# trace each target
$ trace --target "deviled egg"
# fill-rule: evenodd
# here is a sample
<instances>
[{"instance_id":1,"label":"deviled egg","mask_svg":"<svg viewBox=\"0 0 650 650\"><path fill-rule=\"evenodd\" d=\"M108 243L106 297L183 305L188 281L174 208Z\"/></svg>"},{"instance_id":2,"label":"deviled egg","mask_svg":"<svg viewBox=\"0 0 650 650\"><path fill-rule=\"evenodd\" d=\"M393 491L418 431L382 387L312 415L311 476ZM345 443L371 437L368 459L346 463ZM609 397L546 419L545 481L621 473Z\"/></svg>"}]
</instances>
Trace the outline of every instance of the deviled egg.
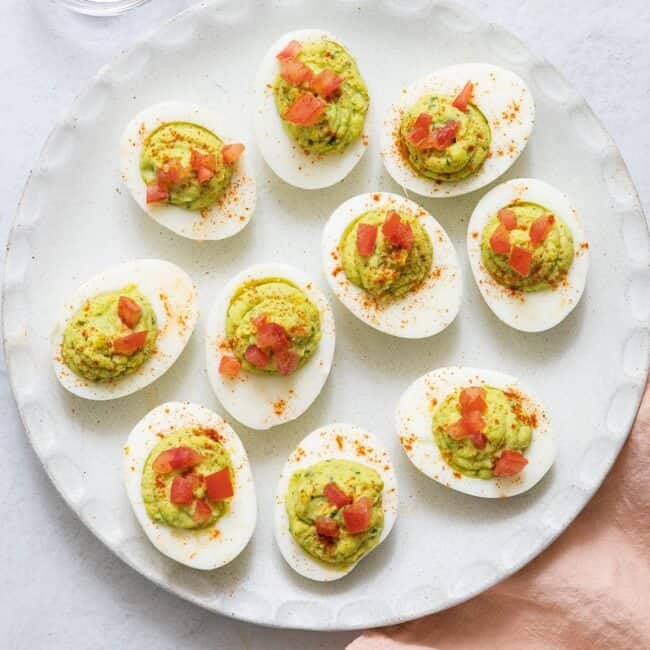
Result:
<instances>
[{"instance_id":1,"label":"deviled egg","mask_svg":"<svg viewBox=\"0 0 650 650\"><path fill-rule=\"evenodd\" d=\"M335 325L330 305L318 286L300 271L290 265L269 263L250 267L231 279L217 298L208 319L206 331L206 353L208 377L218 399L230 414L245 425L255 429L266 429L295 419L307 409L320 393L331 368L335 344Z\"/></svg>"},{"instance_id":2,"label":"deviled egg","mask_svg":"<svg viewBox=\"0 0 650 650\"><path fill-rule=\"evenodd\" d=\"M216 414L200 405L183 402L168 402L153 409L131 430L124 449L124 477L127 494L135 515L152 544L163 554L181 563L196 569L211 570L229 563L241 553L252 536L256 522L256 496L249 460L240 439L232 428Z\"/></svg>"},{"instance_id":3,"label":"deviled egg","mask_svg":"<svg viewBox=\"0 0 650 650\"><path fill-rule=\"evenodd\" d=\"M255 133L258 147L267 163L276 174L287 183L303 189L317 189L327 187L341 181L361 159L367 147L367 117L370 101L367 87L355 60L345 46L329 33L321 30L307 29L286 34L273 44L261 62L255 82Z\"/></svg>"},{"instance_id":4,"label":"deviled egg","mask_svg":"<svg viewBox=\"0 0 650 650\"><path fill-rule=\"evenodd\" d=\"M317 581L331 581L344 577L370 552L388 536L396 520L398 504L397 482L390 456L375 436L353 425L336 423L322 427L304 438L289 458L282 471L276 493L274 516L275 537L281 553L289 565L302 576Z\"/></svg>"},{"instance_id":5,"label":"deviled egg","mask_svg":"<svg viewBox=\"0 0 650 650\"><path fill-rule=\"evenodd\" d=\"M477 190L498 178L514 163L526 145L534 124L534 103L531 93L522 79L509 70L485 63L466 63L440 69L420 79L401 91L388 113L382 126L381 153L387 171L400 186L424 196L435 197L456 196Z\"/></svg>"},{"instance_id":6,"label":"deviled egg","mask_svg":"<svg viewBox=\"0 0 650 650\"><path fill-rule=\"evenodd\" d=\"M138 205L159 224L186 238L201 240L218 240L234 235L247 225L253 214L256 201L256 186L240 136L235 128L225 120L198 106L182 102L163 102L150 107L137 114L126 127L120 146L120 160L123 179Z\"/></svg>"},{"instance_id":7,"label":"deviled egg","mask_svg":"<svg viewBox=\"0 0 650 650\"><path fill-rule=\"evenodd\" d=\"M528 490L540 481L554 463L556 448L548 415L538 400L513 377L496 371L462 367L448 367L435 370L417 379L401 396L397 410L397 430L402 446L411 462L425 475L450 488L470 495L489 498L509 497Z\"/></svg>"},{"instance_id":8,"label":"deviled egg","mask_svg":"<svg viewBox=\"0 0 650 650\"><path fill-rule=\"evenodd\" d=\"M376 192L354 196L336 209L325 226L322 243L323 264L328 283L335 294L354 315L372 327L386 333L403 338L421 338L431 336L445 329L455 318L459 310L462 293L462 284L456 252L445 230L427 211L412 201L396 194Z\"/></svg>"},{"instance_id":9,"label":"deviled egg","mask_svg":"<svg viewBox=\"0 0 650 650\"><path fill-rule=\"evenodd\" d=\"M589 247L579 216L565 195L547 183L534 179L515 179L495 187L482 198L476 206L469 223L467 241L468 254L473 274L484 299L496 316L511 327L528 332L544 331L558 324L574 309L583 294L588 269Z\"/></svg>"},{"instance_id":10,"label":"deviled egg","mask_svg":"<svg viewBox=\"0 0 650 650\"><path fill-rule=\"evenodd\" d=\"M189 276L176 265L162 260L147 259L131 261L108 268L82 285L64 306L51 335L52 358L57 378L66 389L80 397L93 400L108 400L128 395L150 384L168 370L183 350L193 331L198 315L198 299L196 290Z\"/></svg>"}]
</instances>

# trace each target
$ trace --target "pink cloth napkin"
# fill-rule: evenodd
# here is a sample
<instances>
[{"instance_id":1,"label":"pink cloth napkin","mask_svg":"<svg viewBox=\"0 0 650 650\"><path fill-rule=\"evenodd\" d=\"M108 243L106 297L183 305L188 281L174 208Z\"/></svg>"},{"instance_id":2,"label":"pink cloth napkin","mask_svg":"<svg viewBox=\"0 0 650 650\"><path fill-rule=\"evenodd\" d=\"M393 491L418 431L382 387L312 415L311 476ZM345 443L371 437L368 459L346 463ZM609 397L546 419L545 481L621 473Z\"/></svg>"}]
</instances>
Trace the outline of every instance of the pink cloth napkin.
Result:
<instances>
[{"instance_id":1,"label":"pink cloth napkin","mask_svg":"<svg viewBox=\"0 0 650 650\"><path fill-rule=\"evenodd\" d=\"M632 432L618 459L599 491L578 518L543 554L516 574L479 596L452 609L401 625L366 632L348 646L348 650L484 650L516 648L520 650L579 649L635 650L650 649L650 390L649 383Z\"/></svg>"}]
</instances>

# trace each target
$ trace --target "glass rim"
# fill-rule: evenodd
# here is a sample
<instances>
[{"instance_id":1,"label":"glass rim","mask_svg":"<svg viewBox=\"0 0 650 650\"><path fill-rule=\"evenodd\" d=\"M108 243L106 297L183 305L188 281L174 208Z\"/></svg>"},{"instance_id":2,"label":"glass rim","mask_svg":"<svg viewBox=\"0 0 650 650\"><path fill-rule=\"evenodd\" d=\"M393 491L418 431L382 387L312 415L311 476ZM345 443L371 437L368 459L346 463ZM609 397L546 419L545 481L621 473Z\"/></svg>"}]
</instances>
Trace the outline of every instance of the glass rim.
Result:
<instances>
[{"instance_id":1,"label":"glass rim","mask_svg":"<svg viewBox=\"0 0 650 650\"><path fill-rule=\"evenodd\" d=\"M74 11L88 15L95 16L113 16L121 14L144 4L150 0L58 0L59 4Z\"/></svg>"}]
</instances>

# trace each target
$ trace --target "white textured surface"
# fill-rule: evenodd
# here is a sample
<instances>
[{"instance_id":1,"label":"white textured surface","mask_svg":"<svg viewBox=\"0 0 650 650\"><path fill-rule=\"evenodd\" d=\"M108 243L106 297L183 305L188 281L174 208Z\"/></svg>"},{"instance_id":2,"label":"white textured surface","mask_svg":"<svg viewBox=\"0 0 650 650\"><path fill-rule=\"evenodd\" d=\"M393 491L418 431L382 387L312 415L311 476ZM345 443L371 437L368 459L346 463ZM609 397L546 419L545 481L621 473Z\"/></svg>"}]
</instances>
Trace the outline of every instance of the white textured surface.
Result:
<instances>
[{"instance_id":1,"label":"white textured surface","mask_svg":"<svg viewBox=\"0 0 650 650\"><path fill-rule=\"evenodd\" d=\"M2 608L0 626L19 647L116 647L127 646L176 647L185 641L194 647L338 647L352 635L303 635L261 630L227 621L186 604L153 587L117 560L90 535L62 503L27 446L7 391L3 386L5 444L14 462L3 467L0 482L0 501L4 507L3 582L17 607ZM520 35L535 51L548 57L589 100L622 149L644 200L650 195L650 179L644 161L650 126L638 117L644 115L648 83L648 10L643 2L628 2L621 8L606 9L608 3L547 3L540 0L523 5L517 2L467 3ZM3 4L0 15L3 19L3 78L13 93L4 93L1 101L3 143L13 148L14 155L1 158L7 198L2 207L2 228L6 232L22 182L48 131L78 90L79 83L137 34L183 3L159 0L129 18L105 23L90 23L48 16L43 10L46 1L25 3L14 0ZM631 384L644 371L638 350L648 348L647 331L639 329L631 335L624 352L623 376L627 378L612 401L607 420L609 432L622 435L621 418L634 394ZM624 243L636 265L647 261L647 249L639 245L638 225L627 209L620 211ZM647 306L639 298L648 291L648 278L639 274L631 279L628 292L637 306L632 316L641 320L648 317ZM401 608L416 609L435 602L440 595L424 588L412 592ZM535 71L535 79L551 96L564 93L545 67ZM555 498L570 514L573 503L581 497L574 486ZM42 422L45 416L35 403L24 412L28 424ZM70 465L53 458L53 472L70 473ZM52 442L45 425L36 444L46 446ZM83 516L97 517L96 503L86 502ZM355 621L358 611L342 612L340 622ZM587 486L592 473L580 471L580 484ZM543 525L558 526L561 522L542 515ZM476 575L485 577L485 567L476 565ZM551 342L549 355L563 351ZM581 112L581 107L569 107L571 116ZM616 198L620 186L609 185ZM457 584L458 598L467 588ZM286 619L302 614L286 611ZM384 616L378 606L374 615ZM588 114L580 124L588 124Z\"/></svg>"},{"instance_id":2,"label":"white textured surface","mask_svg":"<svg viewBox=\"0 0 650 650\"><path fill-rule=\"evenodd\" d=\"M481 592L540 552L586 504L628 432L642 389L642 379L621 377L623 349L638 328L646 327L648 264L631 262L625 246L621 209L641 214L620 154L577 95L552 66L522 48L513 50L511 36L439 0L407 5L339 3L336 16L317 0L299 0L274 6L263 0L220 0L190 9L98 73L49 136L24 195L9 243L4 283L3 322L8 368L19 407L48 413L48 428L26 418L28 434L52 436L47 451L35 446L56 487L76 512L83 513L89 502L110 516L84 522L129 564L161 586L211 610L261 624L326 629L363 627L402 621L396 606L420 584L443 587L446 596L436 607L448 607ZM247 551L214 575L207 591L196 576L179 581L177 567L150 547L125 507L124 493L112 468L129 423L159 401L186 397L211 406L203 359L194 341L169 374L137 395L113 405L81 403L62 393L51 375L38 370L50 360L48 316L59 306L57 297L118 256L146 256L152 248L189 271L199 290L199 307L241 267L272 256L290 261L317 278L319 258L311 252L322 234L322 218L349 195L388 183L379 157L371 156L344 181L314 196L288 189L265 169L256 149L247 153L261 183L257 227L232 240L207 246L179 240L147 220L121 190L114 153L122 127L137 109L171 93L202 105L226 101L244 115L251 113L249 74L263 53L258 31L250 28L253 18L273 34L315 20L342 34L353 29L360 66L366 66L373 99L381 112L402 84L407 67L417 77L437 61L488 60L507 65L529 82L536 99L539 130L547 136L535 139L509 174L546 178L562 186L570 180L576 206L591 223L594 257L589 290L577 311L558 328L542 337L516 337L496 324L474 293L467 293L460 319L428 345L408 346L365 331L360 339L358 323L338 314L340 342L335 364L336 376L305 416L264 437L238 426L251 456L262 514L271 510L271 498L265 487L273 484L296 436L324 421L342 418L363 424L393 451L397 448L388 413L405 384L432 367L459 363L503 369L525 378L546 405L557 425L559 460L536 489L508 502L487 504L442 492L412 476L403 454L395 453L395 467L404 480L403 502L419 506L403 515L395 535L345 581L319 586L305 584L276 564L269 518L262 517ZM435 207L453 242L466 238L467 216L476 197L468 196ZM505 567L496 557L505 540L517 532L526 533L540 518L546 523L534 544L521 548ZM585 484L575 482L575 458L590 458L596 435L609 441L610 456L601 464L580 466ZM394 43L404 66L394 66L393 50L376 51L376 42L391 37L397 20L410 35ZM435 536L445 548L444 560L416 541ZM64 215L65 230L77 234L55 249L51 245L61 234L61 221L51 214ZM405 613L408 618L431 612L425 602ZM295 603L301 603L302 621L292 612ZM472 543L476 530L481 529L481 546ZM550 349L561 344L562 354L549 355ZM625 387L623 401L611 401ZM428 55L424 43L436 43Z\"/></svg>"}]
</instances>

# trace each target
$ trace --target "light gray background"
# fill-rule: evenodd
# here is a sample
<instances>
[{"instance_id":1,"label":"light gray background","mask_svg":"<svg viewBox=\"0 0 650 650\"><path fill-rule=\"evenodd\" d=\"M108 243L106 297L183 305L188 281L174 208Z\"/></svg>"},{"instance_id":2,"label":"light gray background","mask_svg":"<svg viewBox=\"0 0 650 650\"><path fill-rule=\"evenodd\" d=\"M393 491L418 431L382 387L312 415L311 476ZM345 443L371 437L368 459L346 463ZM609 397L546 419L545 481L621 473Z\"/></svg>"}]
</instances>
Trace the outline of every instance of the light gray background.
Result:
<instances>
[{"instance_id":1,"label":"light gray background","mask_svg":"<svg viewBox=\"0 0 650 650\"><path fill-rule=\"evenodd\" d=\"M343 647L355 634L315 634L270 630L233 622L197 608L157 588L122 563L86 530L55 492L26 439L6 381L4 364L0 370L0 421L2 425L2 454L0 462L0 503L2 526L0 547L0 647L15 650L109 648L215 648L314 649ZM125 17L110 19L87 19L71 15L48 0L3 0L0 4L0 123L2 198L0 206L0 237L5 241L22 187L47 135L85 81L101 66L164 20L190 4L189 0L155 0ZM646 212L650 206L650 174L647 161L650 132L647 110L650 103L650 5L644 0L586 0L570 2L559 0L467 0L462 4L519 35L533 50L551 60L589 102L619 146L634 179ZM61 236L75 236L62 230Z\"/></svg>"}]
</instances>

